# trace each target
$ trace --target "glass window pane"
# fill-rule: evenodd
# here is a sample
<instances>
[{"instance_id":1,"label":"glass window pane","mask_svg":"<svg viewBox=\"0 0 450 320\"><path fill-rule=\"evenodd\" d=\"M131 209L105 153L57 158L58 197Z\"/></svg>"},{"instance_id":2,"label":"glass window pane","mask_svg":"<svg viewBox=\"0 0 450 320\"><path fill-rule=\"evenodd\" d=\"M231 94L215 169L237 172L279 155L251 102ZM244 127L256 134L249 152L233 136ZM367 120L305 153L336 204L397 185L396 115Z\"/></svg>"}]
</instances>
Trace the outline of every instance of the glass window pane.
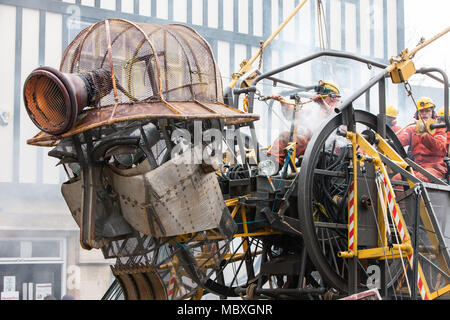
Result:
<instances>
[{"instance_id":1,"label":"glass window pane","mask_svg":"<svg viewBox=\"0 0 450 320\"><path fill-rule=\"evenodd\" d=\"M40 257L60 257L60 245L59 241L53 241L33 241L32 250L32 256L33 258Z\"/></svg>"},{"instance_id":2,"label":"glass window pane","mask_svg":"<svg viewBox=\"0 0 450 320\"><path fill-rule=\"evenodd\" d=\"M20 242L18 241L6 241L0 240L0 259L3 258L11 258L20 257Z\"/></svg>"}]
</instances>

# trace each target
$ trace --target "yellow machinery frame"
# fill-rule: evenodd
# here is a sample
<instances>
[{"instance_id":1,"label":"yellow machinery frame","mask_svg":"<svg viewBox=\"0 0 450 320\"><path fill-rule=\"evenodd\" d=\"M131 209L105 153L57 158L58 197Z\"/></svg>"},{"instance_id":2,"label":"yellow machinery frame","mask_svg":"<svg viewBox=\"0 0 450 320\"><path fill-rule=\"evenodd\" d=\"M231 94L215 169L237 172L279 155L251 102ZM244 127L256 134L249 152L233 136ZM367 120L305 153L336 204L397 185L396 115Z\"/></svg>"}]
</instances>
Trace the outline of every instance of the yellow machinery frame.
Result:
<instances>
[{"instance_id":1,"label":"yellow machinery frame","mask_svg":"<svg viewBox=\"0 0 450 320\"><path fill-rule=\"evenodd\" d=\"M382 192L378 194L379 207L378 222L380 226L381 237L382 241L377 248L358 250L357 245L358 236L357 232L358 228L358 210L357 201L354 201L353 212L354 216L351 220L349 216L349 231L353 229L354 244L351 250L350 245L347 251L337 253L341 258L376 259L402 259L408 257L409 265L413 270L413 263L414 251L412 246L411 237L406 227L406 224L398 204L395 198L393 188L389 179L387 170L379 154L379 152L386 156L399 166L413 175L415 174L408 164L380 135L376 134L376 138L378 142L378 151L359 133L347 132L346 138L352 142L353 154L352 162L353 166L353 177L354 193L353 198L357 200L357 171L359 165L363 166L367 162L372 163L377 173L381 174L384 179L386 188ZM395 244L391 247L388 246L386 231L389 227L380 207L385 207L390 193L393 204L395 209L389 211L396 228L399 233L403 232L404 236L399 244ZM450 292L450 284L447 284L444 288L431 292L430 287L427 282L420 262L417 262L418 272L417 283L422 299L427 300L431 300ZM432 245L438 248L439 242L433 230L429 213L424 203L423 199L421 199L420 210L420 217L425 226ZM441 253L437 259L441 269L448 273L449 268ZM357 157L357 150L361 150L365 155ZM415 185L412 181L408 180L409 185L412 189ZM399 217L394 217L392 211L396 211ZM384 254L390 250L391 255Z\"/></svg>"}]
</instances>

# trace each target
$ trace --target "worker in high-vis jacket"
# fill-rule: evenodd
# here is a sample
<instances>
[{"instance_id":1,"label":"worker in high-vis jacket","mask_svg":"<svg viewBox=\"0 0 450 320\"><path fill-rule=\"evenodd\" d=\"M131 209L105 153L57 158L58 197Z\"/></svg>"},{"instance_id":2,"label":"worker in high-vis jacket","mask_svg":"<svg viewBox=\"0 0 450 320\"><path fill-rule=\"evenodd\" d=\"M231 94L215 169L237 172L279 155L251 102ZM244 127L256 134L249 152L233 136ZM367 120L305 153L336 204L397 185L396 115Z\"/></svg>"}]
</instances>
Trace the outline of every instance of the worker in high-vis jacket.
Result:
<instances>
[{"instance_id":1,"label":"worker in high-vis jacket","mask_svg":"<svg viewBox=\"0 0 450 320\"><path fill-rule=\"evenodd\" d=\"M317 121L321 121L331 114L335 108L339 105L341 96L340 91L337 85L330 81L322 81L322 79L314 89L316 94L310 99L317 103L320 110ZM283 166L286 158L286 154L285 149L290 141L290 131L283 131L274 142L267 154L272 156L277 160L279 164ZM297 130L296 149L296 157L303 155L306 149L307 145L311 138L312 133L308 128L299 126ZM294 104L285 101L281 95L274 95L269 97L280 102L283 115L286 119L290 120L293 118ZM301 111L298 117L302 117Z\"/></svg>"},{"instance_id":2,"label":"worker in high-vis jacket","mask_svg":"<svg viewBox=\"0 0 450 320\"><path fill-rule=\"evenodd\" d=\"M398 134L398 137L403 146L409 146L412 155L415 162L438 178L445 179L447 169L444 161L447 151L447 136L444 128L430 129L429 125L435 121L437 117L435 110L435 105L431 99L426 97L422 97L417 102L417 110L414 116L416 120L416 125L407 128ZM418 172L414 172L421 181L430 182L426 177Z\"/></svg>"}]
</instances>

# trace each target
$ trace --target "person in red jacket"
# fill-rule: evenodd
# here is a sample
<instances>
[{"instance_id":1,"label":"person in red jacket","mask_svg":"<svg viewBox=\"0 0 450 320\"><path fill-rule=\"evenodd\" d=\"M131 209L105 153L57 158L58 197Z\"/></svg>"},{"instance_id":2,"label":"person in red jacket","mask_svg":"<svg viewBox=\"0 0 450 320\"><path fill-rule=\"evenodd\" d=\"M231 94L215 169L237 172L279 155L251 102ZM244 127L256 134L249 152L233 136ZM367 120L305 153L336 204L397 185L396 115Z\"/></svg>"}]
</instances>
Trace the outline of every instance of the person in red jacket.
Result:
<instances>
[{"instance_id":1,"label":"person in red jacket","mask_svg":"<svg viewBox=\"0 0 450 320\"><path fill-rule=\"evenodd\" d=\"M440 123L445 123L444 114L444 107L441 107L438 111L438 115L437 122ZM450 158L450 152L449 148L450 144L450 131L447 131L447 156L449 156ZM449 112L449 117L450 115L450 110Z\"/></svg>"},{"instance_id":2,"label":"person in red jacket","mask_svg":"<svg viewBox=\"0 0 450 320\"><path fill-rule=\"evenodd\" d=\"M445 166L447 167L447 173L446 177L449 184L450 182L450 131L448 131L446 132L447 136L447 153L445 158L444 159ZM441 107L438 111L438 115L437 122L440 123L445 123L444 112L444 107ZM450 116L450 110L448 115Z\"/></svg>"},{"instance_id":3,"label":"person in red jacket","mask_svg":"<svg viewBox=\"0 0 450 320\"><path fill-rule=\"evenodd\" d=\"M316 95L310 99L318 104L320 111L317 115L319 119L314 119L317 121L324 119L333 112L334 108L338 106L341 97L339 87L331 81L323 81L321 80L315 88ZM285 149L290 141L290 131L286 131L281 133L275 141L267 154L273 156L282 167L285 161L286 156ZM306 149L308 143L313 133L307 128L303 126L298 126L296 144L296 157L303 155ZM283 115L287 120L292 120L293 116L294 104L285 101L281 95L276 95L269 97L280 102ZM298 117L302 117L301 111Z\"/></svg>"},{"instance_id":4,"label":"person in red jacket","mask_svg":"<svg viewBox=\"0 0 450 320\"><path fill-rule=\"evenodd\" d=\"M410 126L397 135L403 146L409 146L410 150L415 162L438 178L444 179L447 171L444 161L447 151L446 145L447 139L445 129L439 128L432 131L427 130L427 122L429 123L431 119L436 119L435 109L435 105L430 98L424 97L417 101L417 111L415 114L416 122L416 126ZM421 180L425 182L430 182L427 178L418 172L415 172L416 176Z\"/></svg>"}]
</instances>

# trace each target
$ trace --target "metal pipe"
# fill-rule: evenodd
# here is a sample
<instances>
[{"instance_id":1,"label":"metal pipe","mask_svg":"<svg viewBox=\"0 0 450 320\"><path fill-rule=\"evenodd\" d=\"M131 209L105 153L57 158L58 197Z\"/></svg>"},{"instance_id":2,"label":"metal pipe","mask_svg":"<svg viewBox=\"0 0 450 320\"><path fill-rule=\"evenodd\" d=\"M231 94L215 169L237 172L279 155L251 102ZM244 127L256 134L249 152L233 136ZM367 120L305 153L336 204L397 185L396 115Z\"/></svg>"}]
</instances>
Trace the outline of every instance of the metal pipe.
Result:
<instances>
[{"instance_id":1,"label":"metal pipe","mask_svg":"<svg viewBox=\"0 0 450 320\"><path fill-rule=\"evenodd\" d=\"M255 87L257 83L263 79L268 78L275 74L279 73L299 65L303 64L319 57L326 56L336 57L340 58L344 58L361 62L366 64L375 66L384 69L389 66L385 64L376 61L363 58L352 54L329 50L325 51L318 52L304 58L291 63L260 75L254 80L253 84Z\"/></svg>"},{"instance_id":2,"label":"metal pipe","mask_svg":"<svg viewBox=\"0 0 450 320\"><path fill-rule=\"evenodd\" d=\"M294 295L315 294L321 294L325 293L326 289L324 287L320 287L318 288L292 288L294 289L287 288L265 289L255 289L255 293L258 294L281 294Z\"/></svg>"},{"instance_id":3,"label":"metal pipe","mask_svg":"<svg viewBox=\"0 0 450 320\"><path fill-rule=\"evenodd\" d=\"M450 27L448 27L441 32L430 39L426 41L423 42L415 48L413 49L409 52L407 52L408 58L412 59L412 58L417 52L441 37L450 31Z\"/></svg>"},{"instance_id":4,"label":"metal pipe","mask_svg":"<svg viewBox=\"0 0 450 320\"><path fill-rule=\"evenodd\" d=\"M413 249L414 253L413 274L412 300L417 300L417 293L418 263L418 245L419 225L418 227L419 221L420 206L421 192L421 185L420 183L416 185L416 191L415 189L416 201L416 208L414 218L414 236Z\"/></svg>"},{"instance_id":5,"label":"metal pipe","mask_svg":"<svg viewBox=\"0 0 450 320\"><path fill-rule=\"evenodd\" d=\"M387 68L386 68L368 82L362 87L356 91L350 96L338 107L334 109L336 113L339 113L343 111L349 106L358 98L369 89L385 77L385 75L389 73L391 71Z\"/></svg>"},{"instance_id":6,"label":"metal pipe","mask_svg":"<svg viewBox=\"0 0 450 320\"><path fill-rule=\"evenodd\" d=\"M325 293L326 289L324 287L321 287L317 288L283 288L265 289L261 288L261 289L256 288L255 290L255 294L260 295L276 295L276 296L284 294L285 295L293 295L298 296L308 294L321 294ZM238 287L234 289L235 293L239 294L246 293L246 288Z\"/></svg>"}]
</instances>

